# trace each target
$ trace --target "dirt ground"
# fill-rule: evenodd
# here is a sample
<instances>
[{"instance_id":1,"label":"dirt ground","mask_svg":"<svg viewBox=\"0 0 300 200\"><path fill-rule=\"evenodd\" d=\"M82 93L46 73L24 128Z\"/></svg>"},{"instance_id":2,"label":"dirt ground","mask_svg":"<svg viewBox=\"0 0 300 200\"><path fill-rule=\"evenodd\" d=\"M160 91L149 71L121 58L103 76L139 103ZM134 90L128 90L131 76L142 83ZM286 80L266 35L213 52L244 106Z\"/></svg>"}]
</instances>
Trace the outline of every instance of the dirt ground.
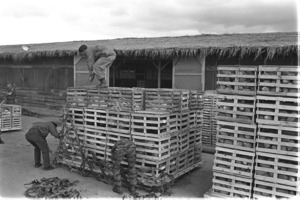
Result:
<instances>
[{"instance_id":1,"label":"dirt ground","mask_svg":"<svg viewBox=\"0 0 300 200\"><path fill-rule=\"evenodd\" d=\"M54 177L67 178L72 181L78 180L79 182L75 188L80 192L83 198L121 198L124 196L116 194L112 191L112 187L91 177L83 177L75 173L71 173L67 168L57 168L51 171L45 171L41 168L34 168L33 147L25 139L25 134L33 122L53 120L58 120L58 117L62 115L62 111L28 108L32 111L39 113L47 113L47 116L40 118L22 116L22 130L3 132L1 137L5 144L0 144L0 196L6 198L24 198L25 184L37 179ZM212 187L212 176L213 154L203 153L203 158L205 165L201 168L197 168L189 173L184 175L176 180L172 188L172 195L164 198L202 198L205 192L206 192ZM51 150L55 151L58 144L58 140L54 138L49 134L47 138Z\"/></svg>"}]
</instances>

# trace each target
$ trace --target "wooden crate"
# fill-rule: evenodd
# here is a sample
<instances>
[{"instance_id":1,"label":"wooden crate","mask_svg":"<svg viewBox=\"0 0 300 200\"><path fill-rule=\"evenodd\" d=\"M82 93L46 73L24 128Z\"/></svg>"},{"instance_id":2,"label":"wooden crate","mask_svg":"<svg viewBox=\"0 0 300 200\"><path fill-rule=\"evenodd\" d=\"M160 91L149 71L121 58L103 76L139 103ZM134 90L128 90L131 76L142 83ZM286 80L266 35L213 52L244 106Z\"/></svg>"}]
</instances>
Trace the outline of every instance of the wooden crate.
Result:
<instances>
[{"instance_id":1,"label":"wooden crate","mask_svg":"<svg viewBox=\"0 0 300 200\"><path fill-rule=\"evenodd\" d=\"M85 127L108 131L113 132L125 133L130 134L131 126L130 128L131 113L129 112L124 112L108 110L98 110L87 108L84 111L84 119Z\"/></svg>"},{"instance_id":2,"label":"wooden crate","mask_svg":"<svg viewBox=\"0 0 300 200\"><path fill-rule=\"evenodd\" d=\"M300 117L299 110L299 103L297 98L276 97L264 96L257 96L257 117L256 122L262 124L288 126L295 127L299 127L299 121Z\"/></svg>"},{"instance_id":3,"label":"wooden crate","mask_svg":"<svg viewBox=\"0 0 300 200\"><path fill-rule=\"evenodd\" d=\"M184 130L186 131L179 131L178 136L178 144L179 152L184 152L188 150L189 148L189 130Z\"/></svg>"},{"instance_id":4,"label":"wooden crate","mask_svg":"<svg viewBox=\"0 0 300 200\"><path fill-rule=\"evenodd\" d=\"M173 89L144 89L145 101L145 110L150 111L158 111L163 112L161 111L174 112L178 111L187 110L189 107L189 91L187 90Z\"/></svg>"},{"instance_id":5,"label":"wooden crate","mask_svg":"<svg viewBox=\"0 0 300 200\"><path fill-rule=\"evenodd\" d=\"M87 106L85 106L89 108L100 109L108 109L110 105L109 92L109 90L107 89L100 89L94 88L92 89L88 89L87 92L86 98L87 102Z\"/></svg>"},{"instance_id":6,"label":"wooden crate","mask_svg":"<svg viewBox=\"0 0 300 200\"><path fill-rule=\"evenodd\" d=\"M271 153L284 155L291 156L298 156L300 151L300 139L299 135L300 129L295 127L273 126L269 125L265 125L259 124L258 127L258 134L256 151Z\"/></svg>"},{"instance_id":7,"label":"wooden crate","mask_svg":"<svg viewBox=\"0 0 300 200\"><path fill-rule=\"evenodd\" d=\"M291 186L298 186L300 182L299 170L299 166L300 162L298 158L298 157L289 156L267 153L261 152L257 152L256 161L255 159L256 164L255 169L255 180L268 181L275 183L278 183Z\"/></svg>"},{"instance_id":8,"label":"wooden crate","mask_svg":"<svg viewBox=\"0 0 300 200\"><path fill-rule=\"evenodd\" d=\"M202 126L203 122L203 111L201 110L189 110L189 128L196 128L196 127L198 128Z\"/></svg>"},{"instance_id":9,"label":"wooden crate","mask_svg":"<svg viewBox=\"0 0 300 200\"><path fill-rule=\"evenodd\" d=\"M245 123L252 124L256 121L255 120L256 97L247 96L227 95L219 94L218 97L217 106L218 106L216 119L224 121L229 121Z\"/></svg>"},{"instance_id":10,"label":"wooden crate","mask_svg":"<svg viewBox=\"0 0 300 200\"><path fill-rule=\"evenodd\" d=\"M198 128L194 127L196 128L191 128L189 131L189 147L192 147L196 145L202 145L202 133L200 128Z\"/></svg>"},{"instance_id":11,"label":"wooden crate","mask_svg":"<svg viewBox=\"0 0 300 200\"><path fill-rule=\"evenodd\" d=\"M256 95L257 87L257 66L218 66L217 68L218 72L217 77L217 93L226 94L230 94L247 95L252 96Z\"/></svg>"},{"instance_id":12,"label":"wooden crate","mask_svg":"<svg viewBox=\"0 0 300 200\"><path fill-rule=\"evenodd\" d=\"M22 116L12 116L11 119L12 123L11 121L11 127L12 125L11 129L14 130L22 129Z\"/></svg>"},{"instance_id":13,"label":"wooden crate","mask_svg":"<svg viewBox=\"0 0 300 200\"><path fill-rule=\"evenodd\" d=\"M178 131L178 122L177 115L176 113L160 112L140 111L135 112L131 113L131 134L134 135L148 137L163 137L174 134Z\"/></svg>"},{"instance_id":14,"label":"wooden crate","mask_svg":"<svg viewBox=\"0 0 300 200\"><path fill-rule=\"evenodd\" d=\"M230 197L232 198L234 197L251 198L252 180L253 182L252 178L234 176L217 172L214 172L213 175L212 194L217 196L226 198Z\"/></svg>"},{"instance_id":15,"label":"wooden crate","mask_svg":"<svg viewBox=\"0 0 300 200\"><path fill-rule=\"evenodd\" d=\"M144 108L144 97L143 92L141 89L135 88L128 88L110 87L108 88L99 88L89 89L87 95L87 106L90 108L100 109L104 109L120 111L130 111L143 110Z\"/></svg>"},{"instance_id":16,"label":"wooden crate","mask_svg":"<svg viewBox=\"0 0 300 200\"><path fill-rule=\"evenodd\" d=\"M67 102L69 106L76 107L85 107L87 105L87 101L86 97L87 93L87 88L83 87L78 87L74 88L68 87L67 90Z\"/></svg>"},{"instance_id":17,"label":"wooden crate","mask_svg":"<svg viewBox=\"0 0 300 200\"><path fill-rule=\"evenodd\" d=\"M71 107L63 110L64 115L68 115L69 116L66 121L67 125L71 127L72 123L73 123L75 127L83 127L84 125L84 108L75 108Z\"/></svg>"},{"instance_id":18,"label":"wooden crate","mask_svg":"<svg viewBox=\"0 0 300 200\"><path fill-rule=\"evenodd\" d=\"M186 111L182 111L177 114L177 118L178 120L177 124L178 126L178 130L184 131L189 129L190 127L189 128L190 124L190 111L188 110L184 110Z\"/></svg>"},{"instance_id":19,"label":"wooden crate","mask_svg":"<svg viewBox=\"0 0 300 200\"><path fill-rule=\"evenodd\" d=\"M213 120L209 122L207 122L209 121L204 119L203 126L201 128L202 136L202 140L203 144L208 144L206 145L214 146L216 144L217 126L217 121L215 120Z\"/></svg>"},{"instance_id":20,"label":"wooden crate","mask_svg":"<svg viewBox=\"0 0 300 200\"><path fill-rule=\"evenodd\" d=\"M268 198L277 199L299 199L296 197L299 197L299 189L297 189L297 187L290 186L277 183L274 183L270 181L263 181L255 179L254 183L253 194L253 198L256 199L264 199Z\"/></svg>"},{"instance_id":21,"label":"wooden crate","mask_svg":"<svg viewBox=\"0 0 300 200\"><path fill-rule=\"evenodd\" d=\"M12 125L11 116L0 116L0 130L3 131L11 130L12 129Z\"/></svg>"},{"instance_id":22,"label":"wooden crate","mask_svg":"<svg viewBox=\"0 0 300 200\"><path fill-rule=\"evenodd\" d=\"M203 109L204 104L204 100L203 98L204 92L202 91L194 90L190 90L189 97L190 95L189 104L189 109L192 110L196 110Z\"/></svg>"},{"instance_id":23,"label":"wooden crate","mask_svg":"<svg viewBox=\"0 0 300 200\"><path fill-rule=\"evenodd\" d=\"M300 90L299 89L299 77L298 66L259 66L258 83L258 89L257 93L261 95L268 95L285 97L299 97Z\"/></svg>"},{"instance_id":24,"label":"wooden crate","mask_svg":"<svg viewBox=\"0 0 300 200\"><path fill-rule=\"evenodd\" d=\"M239 149L241 150L255 152L257 125L255 124L245 124L233 122L219 121L216 123L218 124L217 133L217 146L235 149Z\"/></svg>"},{"instance_id":25,"label":"wooden crate","mask_svg":"<svg viewBox=\"0 0 300 200\"><path fill-rule=\"evenodd\" d=\"M171 136L166 137L162 138L155 138L133 135L132 139L134 143L136 146L136 157L141 159L143 158L149 160L158 160L158 161L166 159L170 157L171 155L171 148L170 150L171 142Z\"/></svg>"},{"instance_id":26,"label":"wooden crate","mask_svg":"<svg viewBox=\"0 0 300 200\"><path fill-rule=\"evenodd\" d=\"M249 152L238 150L219 147L217 145L214 160L213 171L232 175L232 176L236 176L252 178L254 167L255 153L253 152Z\"/></svg>"}]
</instances>

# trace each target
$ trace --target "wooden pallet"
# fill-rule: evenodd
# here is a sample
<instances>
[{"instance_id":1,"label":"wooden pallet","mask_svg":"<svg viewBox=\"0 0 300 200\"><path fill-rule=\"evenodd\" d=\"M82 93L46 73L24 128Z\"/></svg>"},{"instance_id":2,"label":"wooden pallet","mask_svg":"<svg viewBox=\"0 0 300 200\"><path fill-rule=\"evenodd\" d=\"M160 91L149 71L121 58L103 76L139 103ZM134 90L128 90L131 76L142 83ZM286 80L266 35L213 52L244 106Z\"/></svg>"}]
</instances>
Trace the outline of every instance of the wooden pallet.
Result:
<instances>
[{"instance_id":1,"label":"wooden pallet","mask_svg":"<svg viewBox=\"0 0 300 200\"><path fill-rule=\"evenodd\" d=\"M184 110L186 111L182 111L177 114L177 118L178 120L177 124L178 126L178 130L184 131L189 129L190 127L189 128L190 122L190 111L188 110Z\"/></svg>"},{"instance_id":2,"label":"wooden pallet","mask_svg":"<svg viewBox=\"0 0 300 200\"><path fill-rule=\"evenodd\" d=\"M217 106L218 106L216 119L218 120L225 121L230 121L244 123L253 124L255 121L255 119L256 97L246 96L228 95L218 94Z\"/></svg>"},{"instance_id":3,"label":"wooden pallet","mask_svg":"<svg viewBox=\"0 0 300 200\"><path fill-rule=\"evenodd\" d=\"M189 109L192 110L198 110L203 109L204 103L203 97L204 93L203 91L194 90L190 90L189 93L189 98L190 96L189 103Z\"/></svg>"},{"instance_id":4,"label":"wooden pallet","mask_svg":"<svg viewBox=\"0 0 300 200\"><path fill-rule=\"evenodd\" d=\"M158 112L140 111L135 112L131 113L131 131L132 135L142 136L147 137L163 137L174 134L178 131L178 120L177 115L176 113Z\"/></svg>"},{"instance_id":5,"label":"wooden pallet","mask_svg":"<svg viewBox=\"0 0 300 200\"><path fill-rule=\"evenodd\" d=\"M178 134L178 146L179 152L184 152L188 150L189 148L189 130L184 130L186 131L179 131Z\"/></svg>"},{"instance_id":6,"label":"wooden pallet","mask_svg":"<svg viewBox=\"0 0 300 200\"><path fill-rule=\"evenodd\" d=\"M299 185L300 182L299 167L298 167L300 163L298 157L288 156L281 155L261 152L257 152L255 171L255 180L268 181L275 183L277 183L291 186L295 186Z\"/></svg>"},{"instance_id":7,"label":"wooden pallet","mask_svg":"<svg viewBox=\"0 0 300 200\"><path fill-rule=\"evenodd\" d=\"M171 148L170 150L171 143L171 136L162 138L153 138L134 135L133 135L132 139L134 143L136 146L136 157L138 158L150 160L158 160L156 161L164 160L170 157L171 155Z\"/></svg>"},{"instance_id":8,"label":"wooden pallet","mask_svg":"<svg viewBox=\"0 0 300 200\"><path fill-rule=\"evenodd\" d=\"M300 93L299 86L298 67L296 66L259 66L258 83L258 89L257 93L261 95L281 96L282 97L299 97L299 91Z\"/></svg>"},{"instance_id":9,"label":"wooden pallet","mask_svg":"<svg viewBox=\"0 0 300 200\"><path fill-rule=\"evenodd\" d=\"M218 124L217 133L217 146L235 149L239 149L241 150L255 152L257 125L255 124L245 124L233 122L219 121L216 123Z\"/></svg>"},{"instance_id":10,"label":"wooden pallet","mask_svg":"<svg viewBox=\"0 0 300 200\"><path fill-rule=\"evenodd\" d=\"M78 87L74 88L68 87L67 90L67 104L68 102L69 106L76 107L85 107L87 105L87 101L86 97L87 93L87 88L82 87Z\"/></svg>"},{"instance_id":11,"label":"wooden pallet","mask_svg":"<svg viewBox=\"0 0 300 200\"><path fill-rule=\"evenodd\" d=\"M213 182L211 194L226 198L230 197L232 198L234 197L251 198L252 180L253 182L252 178L246 178L235 176L230 175L217 172L213 172L213 178L212 182Z\"/></svg>"},{"instance_id":12,"label":"wooden pallet","mask_svg":"<svg viewBox=\"0 0 300 200\"><path fill-rule=\"evenodd\" d=\"M69 115L69 119L66 120L66 123L69 125L67 126L71 126L71 121L72 121L75 127L83 127L84 125L84 108L76 108L71 107L67 109L64 109L63 111L64 115L68 114Z\"/></svg>"},{"instance_id":13,"label":"wooden pallet","mask_svg":"<svg viewBox=\"0 0 300 200\"><path fill-rule=\"evenodd\" d=\"M298 199L299 195L299 189L295 187L277 183L274 183L270 181L263 181L255 179L254 184L253 190L254 190L253 194L253 198L256 199L263 199L270 198L275 199L273 198L280 199L286 198L291 199Z\"/></svg>"},{"instance_id":14,"label":"wooden pallet","mask_svg":"<svg viewBox=\"0 0 300 200\"><path fill-rule=\"evenodd\" d=\"M131 128L131 123L130 125L131 117L131 113L129 112L106 110L98 110L87 108L84 111L84 121L85 127L115 132L125 133L130 134Z\"/></svg>"},{"instance_id":15,"label":"wooden pallet","mask_svg":"<svg viewBox=\"0 0 300 200\"><path fill-rule=\"evenodd\" d=\"M124 88L110 87L108 88L100 88L89 89L87 95L87 106L90 108L100 109L104 109L120 111L130 111L143 110L144 108L144 97L143 92L141 89L133 88Z\"/></svg>"},{"instance_id":16,"label":"wooden pallet","mask_svg":"<svg viewBox=\"0 0 300 200\"><path fill-rule=\"evenodd\" d=\"M189 147L191 147L197 145L202 145L202 132L200 128L198 128L194 127L196 128L191 128L189 131Z\"/></svg>"},{"instance_id":17,"label":"wooden pallet","mask_svg":"<svg viewBox=\"0 0 300 200\"><path fill-rule=\"evenodd\" d=\"M203 124L203 111L201 110L189 110L189 128L196 128L196 127L198 128L202 126Z\"/></svg>"},{"instance_id":18,"label":"wooden pallet","mask_svg":"<svg viewBox=\"0 0 300 200\"><path fill-rule=\"evenodd\" d=\"M189 91L187 90L173 89L144 89L145 101L145 110L150 111L158 111L163 112L161 111L174 112L178 111L187 110L189 107Z\"/></svg>"},{"instance_id":19,"label":"wooden pallet","mask_svg":"<svg viewBox=\"0 0 300 200\"><path fill-rule=\"evenodd\" d=\"M217 68L218 72L217 77L217 93L224 94L234 94L252 96L256 95L257 87L257 66L240 66L236 65L238 66L218 66Z\"/></svg>"},{"instance_id":20,"label":"wooden pallet","mask_svg":"<svg viewBox=\"0 0 300 200\"><path fill-rule=\"evenodd\" d=\"M252 178L253 170L254 172L254 167L255 153L253 152L249 152L232 149L225 148L219 147L217 146L214 160L213 171L231 175L234 176L245 177Z\"/></svg>"},{"instance_id":21,"label":"wooden pallet","mask_svg":"<svg viewBox=\"0 0 300 200\"><path fill-rule=\"evenodd\" d=\"M299 128L293 127L275 126L258 124L258 137L256 141L257 143L256 151L271 153L289 156L299 156L300 148L299 143L300 145Z\"/></svg>"},{"instance_id":22,"label":"wooden pallet","mask_svg":"<svg viewBox=\"0 0 300 200\"><path fill-rule=\"evenodd\" d=\"M300 117L299 112L299 103L297 98L276 97L264 96L257 96L257 117L256 122L262 124L275 125L288 126L295 127L299 127L299 121Z\"/></svg>"}]
</instances>

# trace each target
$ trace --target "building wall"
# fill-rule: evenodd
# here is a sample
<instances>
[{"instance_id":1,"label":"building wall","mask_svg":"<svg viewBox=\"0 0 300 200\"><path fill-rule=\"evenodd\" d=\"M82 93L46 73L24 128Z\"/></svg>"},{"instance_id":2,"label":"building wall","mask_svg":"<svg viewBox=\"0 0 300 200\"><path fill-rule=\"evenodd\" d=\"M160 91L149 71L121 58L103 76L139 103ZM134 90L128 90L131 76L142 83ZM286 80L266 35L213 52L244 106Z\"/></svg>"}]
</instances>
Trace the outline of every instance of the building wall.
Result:
<instances>
[{"instance_id":1,"label":"building wall","mask_svg":"<svg viewBox=\"0 0 300 200\"><path fill-rule=\"evenodd\" d=\"M62 58L43 58L31 60L25 60L21 62L15 61L0 61L0 89L4 89L7 82L13 82L17 89L17 102L22 105L26 105L54 107L60 107L65 101L65 96L66 88L73 86L74 78L73 61L73 57L66 57Z\"/></svg>"},{"instance_id":2,"label":"building wall","mask_svg":"<svg viewBox=\"0 0 300 200\"><path fill-rule=\"evenodd\" d=\"M173 72L174 70L173 79L173 88L181 89L202 90L202 92L204 88L205 66L205 58L203 57L190 57L186 58L174 58L173 61Z\"/></svg>"}]
</instances>

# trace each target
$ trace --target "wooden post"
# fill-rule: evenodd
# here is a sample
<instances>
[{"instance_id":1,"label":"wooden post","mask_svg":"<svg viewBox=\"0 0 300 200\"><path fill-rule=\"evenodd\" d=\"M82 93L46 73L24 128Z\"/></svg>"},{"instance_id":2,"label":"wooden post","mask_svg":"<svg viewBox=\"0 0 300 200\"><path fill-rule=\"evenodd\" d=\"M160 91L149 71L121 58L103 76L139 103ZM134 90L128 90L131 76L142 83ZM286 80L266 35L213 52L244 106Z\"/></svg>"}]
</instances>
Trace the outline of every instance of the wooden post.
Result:
<instances>
[{"instance_id":1,"label":"wooden post","mask_svg":"<svg viewBox=\"0 0 300 200\"><path fill-rule=\"evenodd\" d=\"M161 60L159 60L157 68L158 70L158 88L161 88Z\"/></svg>"}]
</instances>

